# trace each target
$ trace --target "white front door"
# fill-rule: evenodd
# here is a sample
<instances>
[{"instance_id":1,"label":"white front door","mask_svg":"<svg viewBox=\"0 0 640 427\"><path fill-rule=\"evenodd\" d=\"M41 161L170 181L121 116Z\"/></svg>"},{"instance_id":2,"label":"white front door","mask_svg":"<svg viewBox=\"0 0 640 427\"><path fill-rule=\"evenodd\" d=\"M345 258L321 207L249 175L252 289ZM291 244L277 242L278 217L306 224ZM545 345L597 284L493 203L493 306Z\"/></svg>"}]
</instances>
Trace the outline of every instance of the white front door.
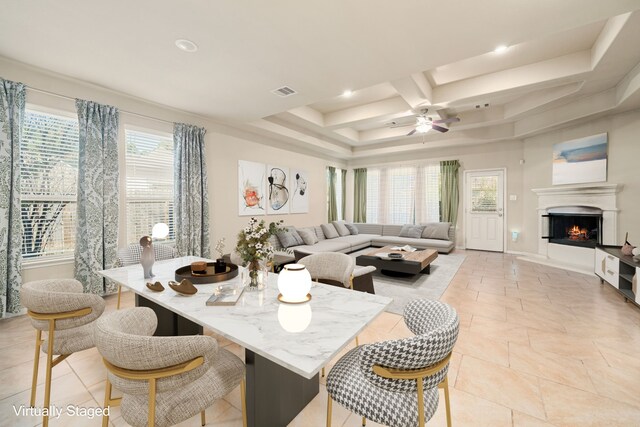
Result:
<instances>
[{"instance_id":1,"label":"white front door","mask_svg":"<svg viewBox=\"0 0 640 427\"><path fill-rule=\"evenodd\" d=\"M465 171L465 247L469 249L504 252L504 170L485 170L481 171Z\"/></svg>"}]
</instances>

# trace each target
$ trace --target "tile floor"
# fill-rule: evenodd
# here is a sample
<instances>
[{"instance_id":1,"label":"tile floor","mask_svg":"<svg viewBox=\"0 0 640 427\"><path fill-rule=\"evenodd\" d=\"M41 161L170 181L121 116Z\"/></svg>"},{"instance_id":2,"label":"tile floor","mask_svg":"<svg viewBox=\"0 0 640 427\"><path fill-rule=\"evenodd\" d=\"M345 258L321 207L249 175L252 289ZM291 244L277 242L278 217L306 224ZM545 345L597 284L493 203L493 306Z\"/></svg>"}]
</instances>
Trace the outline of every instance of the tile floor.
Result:
<instances>
[{"instance_id":1,"label":"tile floor","mask_svg":"<svg viewBox=\"0 0 640 427\"><path fill-rule=\"evenodd\" d=\"M466 259L441 299L459 310L461 328L449 372L453 421L455 427L470 426L640 426L640 309L628 303L608 285L601 286L597 278L521 261L510 255L468 251ZM40 418L14 416L13 407L28 403L32 369L34 332L27 318L23 316L0 321L0 426L34 426L40 424ZM52 386L52 403L62 407L70 403L96 408L103 399L105 370L96 350L88 350L71 356L55 368ZM207 410L208 426L241 426L240 391L236 390ZM362 343L409 336L400 316L384 313L359 337ZM290 425L298 427L325 426L326 392L322 384L318 395ZM333 426L360 426L360 418L334 404ZM52 426L100 426L100 418L66 417L51 422ZM447 426L442 404L428 426ZM111 420L114 426L126 425L117 408L113 408ZM241 347L221 338L220 344L240 355ZM124 293L124 306L133 306L132 293ZM199 426L199 417L180 424L186 426ZM115 297L108 297L108 311L115 310ZM38 390L38 403L43 400L41 384Z\"/></svg>"}]
</instances>

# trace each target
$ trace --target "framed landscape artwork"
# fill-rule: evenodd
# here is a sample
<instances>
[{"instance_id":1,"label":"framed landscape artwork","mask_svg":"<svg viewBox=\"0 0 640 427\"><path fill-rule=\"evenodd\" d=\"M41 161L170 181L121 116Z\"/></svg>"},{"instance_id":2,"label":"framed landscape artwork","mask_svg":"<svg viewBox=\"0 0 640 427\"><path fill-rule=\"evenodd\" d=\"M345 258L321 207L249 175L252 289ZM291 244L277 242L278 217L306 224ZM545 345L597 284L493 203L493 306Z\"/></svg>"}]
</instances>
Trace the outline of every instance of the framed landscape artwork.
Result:
<instances>
[{"instance_id":1,"label":"framed landscape artwork","mask_svg":"<svg viewBox=\"0 0 640 427\"><path fill-rule=\"evenodd\" d=\"M284 167L269 165L267 167L267 193L266 191L267 200L266 204L267 208L267 214L288 214L290 206L289 203L290 192L289 187L289 169Z\"/></svg>"},{"instance_id":2,"label":"framed landscape artwork","mask_svg":"<svg viewBox=\"0 0 640 427\"><path fill-rule=\"evenodd\" d=\"M555 185L599 182L603 182L607 180L607 151L608 139L606 133L600 134L555 144L553 147L553 161L552 184Z\"/></svg>"},{"instance_id":3,"label":"framed landscape artwork","mask_svg":"<svg viewBox=\"0 0 640 427\"><path fill-rule=\"evenodd\" d=\"M290 178L291 195L290 196L290 213L308 213L309 209L309 201L308 174L306 170L292 168Z\"/></svg>"},{"instance_id":4,"label":"framed landscape artwork","mask_svg":"<svg viewBox=\"0 0 640 427\"><path fill-rule=\"evenodd\" d=\"M266 206L268 201L266 195L267 184L266 169L266 164L240 160L238 162L238 181L239 203L239 216L253 216L266 214Z\"/></svg>"}]
</instances>

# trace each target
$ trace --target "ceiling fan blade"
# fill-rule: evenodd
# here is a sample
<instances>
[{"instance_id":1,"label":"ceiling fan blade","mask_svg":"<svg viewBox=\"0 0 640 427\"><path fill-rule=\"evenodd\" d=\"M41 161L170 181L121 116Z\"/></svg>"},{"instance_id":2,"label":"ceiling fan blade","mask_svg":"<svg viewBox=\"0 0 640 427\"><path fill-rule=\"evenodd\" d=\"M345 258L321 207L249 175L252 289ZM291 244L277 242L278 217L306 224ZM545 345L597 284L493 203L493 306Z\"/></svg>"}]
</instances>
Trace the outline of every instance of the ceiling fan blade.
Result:
<instances>
[{"instance_id":1,"label":"ceiling fan blade","mask_svg":"<svg viewBox=\"0 0 640 427\"><path fill-rule=\"evenodd\" d=\"M442 133L449 131L449 129L433 124L432 127L432 129L438 131Z\"/></svg>"},{"instance_id":2,"label":"ceiling fan blade","mask_svg":"<svg viewBox=\"0 0 640 427\"><path fill-rule=\"evenodd\" d=\"M410 136L414 134L416 131L416 129L413 129L413 130L409 132L406 136Z\"/></svg>"},{"instance_id":3,"label":"ceiling fan blade","mask_svg":"<svg viewBox=\"0 0 640 427\"><path fill-rule=\"evenodd\" d=\"M406 124L399 124L389 125L388 127L392 129L397 128L413 126L415 126L415 123L408 123Z\"/></svg>"},{"instance_id":4,"label":"ceiling fan blade","mask_svg":"<svg viewBox=\"0 0 640 427\"><path fill-rule=\"evenodd\" d=\"M455 117L452 118L443 119L437 120L433 120L432 123L437 124L441 124L459 122L461 118Z\"/></svg>"}]
</instances>

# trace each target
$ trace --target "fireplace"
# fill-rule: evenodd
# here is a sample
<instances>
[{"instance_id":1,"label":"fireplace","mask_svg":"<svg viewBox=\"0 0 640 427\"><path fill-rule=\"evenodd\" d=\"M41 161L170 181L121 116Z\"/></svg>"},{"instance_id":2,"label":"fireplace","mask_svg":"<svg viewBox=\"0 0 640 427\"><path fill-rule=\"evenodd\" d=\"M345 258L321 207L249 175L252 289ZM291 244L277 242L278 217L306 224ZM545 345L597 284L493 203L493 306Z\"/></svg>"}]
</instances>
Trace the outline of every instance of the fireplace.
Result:
<instances>
[{"instance_id":1,"label":"fireplace","mask_svg":"<svg viewBox=\"0 0 640 427\"><path fill-rule=\"evenodd\" d=\"M588 207L565 207L548 209L547 215L543 215L543 218L548 218L548 235L542 237L548 239L549 243L590 248L595 248L597 244L602 244L602 229L603 217L601 209Z\"/></svg>"}]
</instances>

